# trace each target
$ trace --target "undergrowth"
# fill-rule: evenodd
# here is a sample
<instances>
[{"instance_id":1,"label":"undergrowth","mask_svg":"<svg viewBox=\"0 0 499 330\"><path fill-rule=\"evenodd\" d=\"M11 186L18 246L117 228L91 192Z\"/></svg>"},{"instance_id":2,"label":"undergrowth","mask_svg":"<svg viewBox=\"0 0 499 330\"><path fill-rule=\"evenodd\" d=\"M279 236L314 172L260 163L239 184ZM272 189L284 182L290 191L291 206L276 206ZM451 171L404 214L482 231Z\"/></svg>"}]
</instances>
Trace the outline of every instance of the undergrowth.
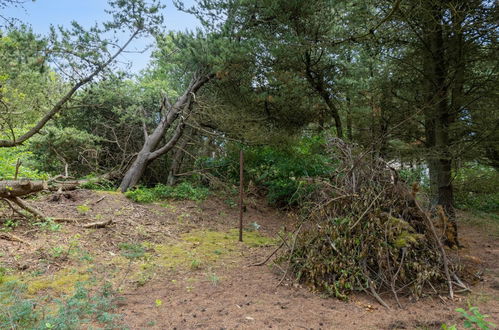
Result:
<instances>
[{"instance_id":1,"label":"undergrowth","mask_svg":"<svg viewBox=\"0 0 499 330\"><path fill-rule=\"evenodd\" d=\"M197 201L204 200L209 195L209 189L205 187L196 186L188 182L183 182L175 186L170 186L159 184L152 188L140 187L126 192L125 196L139 203L150 203L166 199L185 200L192 200Z\"/></svg>"},{"instance_id":2,"label":"undergrowth","mask_svg":"<svg viewBox=\"0 0 499 330\"><path fill-rule=\"evenodd\" d=\"M27 285L15 281L11 281L0 284L0 329L70 329L93 328L97 325L101 328L108 329L115 329L119 328L120 315L112 313L116 299L109 285L105 286L96 293L90 293L84 282L77 283L74 294L61 299L52 299L48 297L40 298L30 298L27 292Z\"/></svg>"},{"instance_id":3,"label":"undergrowth","mask_svg":"<svg viewBox=\"0 0 499 330\"><path fill-rule=\"evenodd\" d=\"M495 213L499 212L499 192L497 188L499 185L499 171L491 167L475 164L471 164L456 171L454 182L456 203L457 207L466 210L475 210L485 212Z\"/></svg>"}]
</instances>

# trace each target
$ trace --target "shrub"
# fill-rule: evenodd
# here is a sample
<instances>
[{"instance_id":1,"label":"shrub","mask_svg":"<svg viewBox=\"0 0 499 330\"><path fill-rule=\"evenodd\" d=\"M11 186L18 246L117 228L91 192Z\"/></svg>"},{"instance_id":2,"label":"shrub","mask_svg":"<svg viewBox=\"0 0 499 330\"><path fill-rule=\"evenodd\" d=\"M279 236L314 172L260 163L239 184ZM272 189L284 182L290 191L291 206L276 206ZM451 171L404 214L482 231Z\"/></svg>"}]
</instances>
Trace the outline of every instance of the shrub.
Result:
<instances>
[{"instance_id":1,"label":"shrub","mask_svg":"<svg viewBox=\"0 0 499 330\"><path fill-rule=\"evenodd\" d=\"M149 203L165 199L188 200L192 200L197 201L205 199L208 196L209 192L208 188L196 186L188 182L183 182L175 186L170 186L159 184L152 188L147 188L143 187L128 191L124 195L138 203Z\"/></svg>"},{"instance_id":2,"label":"shrub","mask_svg":"<svg viewBox=\"0 0 499 330\"><path fill-rule=\"evenodd\" d=\"M454 182L456 203L457 207L464 209L477 210L487 212L499 212L499 192L496 190L499 185L499 171L491 167L475 164L471 164L466 167L459 169L456 173Z\"/></svg>"},{"instance_id":3,"label":"shrub","mask_svg":"<svg viewBox=\"0 0 499 330\"><path fill-rule=\"evenodd\" d=\"M22 164L19 169L18 178L42 179L46 179L50 176L46 173L35 170L32 158L32 154L24 145L19 147L7 148L0 148L0 180L5 179L12 179L14 178L16 166L18 159L22 162Z\"/></svg>"},{"instance_id":4,"label":"shrub","mask_svg":"<svg viewBox=\"0 0 499 330\"><path fill-rule=\"evenodd\" d=\"M250 181L265 191L268 202L272 205L280 207L296 206L302 195L308 193L313 186L305 184L308 178L325 175L331 172L333 168L330 158L326 157L322 152L323 139L319 137L308 137L300 139L295 145L286 148L273 146L262 146L245 148L245 177L246 183ZM205 167L216 165L217 169L216 175L227 176L234 182L239 182L239 151L234 149L228 157L218 161L210 160Z\"/></svg>"}]
</instances>

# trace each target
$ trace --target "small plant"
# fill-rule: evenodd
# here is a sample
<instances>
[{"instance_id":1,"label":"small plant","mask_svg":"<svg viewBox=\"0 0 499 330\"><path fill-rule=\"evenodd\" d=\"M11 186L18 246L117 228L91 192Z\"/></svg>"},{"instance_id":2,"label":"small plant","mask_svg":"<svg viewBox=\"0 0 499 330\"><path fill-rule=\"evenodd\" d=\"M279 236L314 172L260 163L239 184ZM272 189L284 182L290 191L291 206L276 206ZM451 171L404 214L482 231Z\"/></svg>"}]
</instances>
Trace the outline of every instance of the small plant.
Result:
<instances>
[{"instance_id":1,"label":"small plant","mask_svg":"<svg viewBox=\"0 0 499 330\"><path fill-rule=\"evenodd\" d=\"M64 299L55 299L49 302L51 307L44 307L43 303L34 299L25 298L27 288L26 285L15 282L8 282L0 285L0 303L2 307L0 310L0 329L76 329L93 327L97 324L103 325L106 328L116 328L116 322L119 315L111 313L114 306L115 299L109 285L104 286L100 292L91 295L83 283L77 283L74 295Z\"/></svg>"},{"instance_id":2,"label":"small plant","mask_svg":"<svg viewBox=\"0 0 499 330\"><path fill-rule=\"evenodd\" d=\"M486 330L491 329L497 326L491 322L485 319L490 316L481 314L478 308L474 306L470 306L467 312L464 308L457 308L455 311L461 314L465 318L463 325L464 329L477 329ZM448 330L457 330L457 325L449 325L443 324L441 329Z\"/></svg>"},{"instance_id":3,"label":"small plant","mask_svg":"<svg viewBox=\"0 0 499 330\"><path fill-rule=\"evenodd\" d=\"M66 250L64 246L54 246L56 247L52 247L49 252L52 257L57 258L63 255L63 254Z\"/></svg>"},{"instance_id":4,"label":"small plant","mask_svg":"<svg viewBox=\"0 0 499 330\"><path fill-rule=\"evenodd\" d=\"M131 260L136 259L142 258L145 254L145 249L141 244L129 243L120 243L119 246L120 250L122 250L121 254L126 258Z\"/></svg>"},{"instance_id":5,"label":"small plant","mask_svg":"<svg viewBox=\"0 0 499 330\"><path fill-rule=\"evenodd\" d=\"M220 281L220 278L214 273L210 273L208 276L208 278L212 284L213 286L217 286Z\"/></svg>"},{"instance_id":6,"label":"small plant","mask_svg":"<svg viewBox=\"0 0 499 330\"><path fill-rule=\"evenodd\" d=\"M201 264L202 264L200 260L196 259L193 259L191 263L191 269L196 270L201 268Z\"/></svg>"},{"instance_id":7,"label":"small plant","mask_svg":"<svg viewBox=\"0 0 499 330\"><path fill-rule=\"evenodd\" d=\"M7 229L11 229L17 227L19 224L17 220L13 219L6 219L3 224L3 226Z\"/></svg>"},{"instance_id":8,"label":"small plant","mask_svg":"<svg viewBox=\"0 0 499 330\"><path fill-rule=\"evenodd\" d=\"M62 225L58 223L57 223L51 218L47 218L45 221L33 223L36 225L40 227L41 229L50 231L55 232L60 231L60 230L62 227Z\"/></svg>"},{"instance_id":9,"label":"small plant","mask_svg":"<svg viewBox=\"0 0 499 330\"><path fill-rule=\"evenodd\" d=\"M77 211L81 214L85 214L89 211L90 211L91 208L87 205L83 204L84 205L80 205L76 206Z\"/></svg>"}]
</instances>

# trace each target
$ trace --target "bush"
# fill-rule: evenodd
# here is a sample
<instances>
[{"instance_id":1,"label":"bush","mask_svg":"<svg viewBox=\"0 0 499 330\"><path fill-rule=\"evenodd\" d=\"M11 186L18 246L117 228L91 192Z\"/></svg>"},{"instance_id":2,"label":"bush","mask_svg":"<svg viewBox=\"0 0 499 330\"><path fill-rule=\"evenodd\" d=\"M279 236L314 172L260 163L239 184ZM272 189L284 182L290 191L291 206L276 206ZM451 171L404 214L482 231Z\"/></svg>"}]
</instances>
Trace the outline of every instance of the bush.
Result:
<instances>
[{"instance_id":1,"label":"bush","mask_svg":"<svg viewBox=\"0 0 499 330\"><path fill-rule=\"evenodd\" d=\"M499 191L497 191L497 187L499 187L499 171L491 167L476 164L472 164L457 171L454 182L456 203L457 207L464 209L484 211L485 212L499 212Z\"/></svg>"},{"instance_id":2,"label":"bush","mask_svg":"<svg viewBox=\"0 0 499 330\"><path fill-rule=\"evenodd\" d=\"M278 146L261 146L244 148L245 178L246 183L250 181L259 188L264 190L268 201L272 205L280 207L296 206L301 196L314 188L304 183L311 177L326 175L332 171L333 167L330 159L322 154L323 139L319 137L308 137L298 140L295 145L286 147ZM228 150L232 149L227 157L220 159L205 159L201 167L206 168L214 168L213 174L224 179L228 179L235 183L239 181L239 146L231 146Z\"/></svg>"},{"instance_id":3,"label":"bush","mask_svg":"<svg viewBox=\"0 0 499 330\"><path fill-rule=\"evenodd\" d=\"M40 135L33 137L29 143L32 153L32 157L36 160L35 164L37 169L48 172L58 174L63 173L65 164L68 164L70 172L73 176L87 175L90 171L95 170L98 166L97 162L100 151L98 144L101 138L86 132L71 127L61 128L51 126L45 128Z\"/></svg>"},{"instance_id":4,"label":"bush","mask_svg":"<svg viewBox=\"0 0 499 330\"><path fill-rule=\"evenodd\" d=\"M33 169L34 165L32 159L32 154L24 145L19 147L7 148L0 148L0 180L5 179L12 179L14 178L16 166L18 159L22 162L22 164L19 169L18 178L42 179L46 179L49 177L47 173L41 172Z\"/></svg>"},{"instance_id":5,"label":"bush","mask_svg":"<svg viewBox=\"0 0 499 330\"><path fill-rule=\"evenodd\" d=\"M188 182L183 182L175 186L170 186L159 184L152 188L147 188L143 187L125 192L125 196L139 203L149 203L166 199L186 200L192 200L197 201L205 199L209 195L209 190L204 187L195 186Z\"/></svg>"}]
</instances>

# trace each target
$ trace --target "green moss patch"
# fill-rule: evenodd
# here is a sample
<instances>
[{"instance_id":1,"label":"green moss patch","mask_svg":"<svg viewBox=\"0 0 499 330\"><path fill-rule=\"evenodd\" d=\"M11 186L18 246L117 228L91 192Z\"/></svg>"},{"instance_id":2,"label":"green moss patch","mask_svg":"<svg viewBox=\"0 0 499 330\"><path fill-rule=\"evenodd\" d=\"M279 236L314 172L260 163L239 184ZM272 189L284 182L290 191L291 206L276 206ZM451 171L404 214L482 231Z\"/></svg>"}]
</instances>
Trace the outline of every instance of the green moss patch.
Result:
<instances>
[{"instance_id":1,"label":"green moss patch","mask_svg":"<svg viewBox=\"0 0 499 330\"><path fill-rule=\"evenodd\" d=\"M63 269L52 275L46 276L42 276L35 280L26 280L27 288L27 293L33 295L43 290L52 290L59 293L68 294L72 293L77 283L89 280L90 276L86 270Z\"/></svg>"},{"instance_id":2,"label":"green moss patch","mask_svg":"<svg viewBox=\"0 0 499 330\"><path fill-rule=\"evenodd\" d=\"M241 252L244 248L267 246L275 244L273 239L262 235L255 231L245 232L244 235L243 243L238 242L238 230L232 230L225 232L206 230L196 230L182 235L179 241L163 244L146 242L141 244L147 252L140 258L131 262L123 256L117 256L112 259L111 263L122 268L127 268L130 263L132 268L130 278L141 286L156 274L162 270L196 270L205 269L236 255Z\"/></svg>"}]
</instances>

